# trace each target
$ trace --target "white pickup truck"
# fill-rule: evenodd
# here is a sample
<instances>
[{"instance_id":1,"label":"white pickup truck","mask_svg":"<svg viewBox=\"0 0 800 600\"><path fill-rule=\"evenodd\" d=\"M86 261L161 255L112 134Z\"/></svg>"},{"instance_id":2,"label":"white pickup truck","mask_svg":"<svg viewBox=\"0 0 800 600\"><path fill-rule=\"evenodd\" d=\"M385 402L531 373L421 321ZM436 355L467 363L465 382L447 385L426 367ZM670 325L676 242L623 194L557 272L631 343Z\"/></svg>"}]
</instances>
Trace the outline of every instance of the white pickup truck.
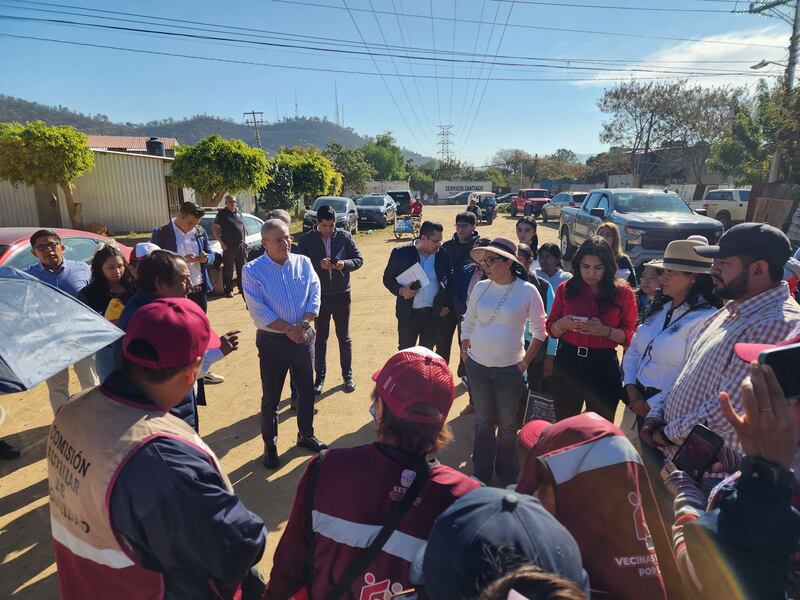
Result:
<instances>
[{"instance_id":1,"label":"white pickup truck","mask_svg":"<svg viewBox=\"0 0 800 600\"><path fill-rule=\"evenodd\" d=\"M707 191L702 201L693 203L693 208L705 208L707 212L707 216L715 219L721 222L726 230L732 225L746 220L750 190L742 189L717 189Z\"/></svg>"}]
</instances>

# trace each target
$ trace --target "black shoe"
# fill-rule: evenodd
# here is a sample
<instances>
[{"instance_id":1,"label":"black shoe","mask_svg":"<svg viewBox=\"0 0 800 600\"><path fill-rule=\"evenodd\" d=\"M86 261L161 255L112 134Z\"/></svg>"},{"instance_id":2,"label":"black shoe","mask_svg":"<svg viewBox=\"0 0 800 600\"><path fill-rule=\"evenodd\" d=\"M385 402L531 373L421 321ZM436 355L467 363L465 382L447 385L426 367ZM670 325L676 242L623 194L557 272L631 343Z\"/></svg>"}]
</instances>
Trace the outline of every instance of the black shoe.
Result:
<instances>
[{"instance_id":1,"label":"black shoe","mask_svg":"<svg viewBox=\"0 0 800 600\"><path fill-rule=\"evenodd\" d=\"M226 298L233 298L234 296L232 292L230 291L226 291L224 295L225 295Z\"/></svg>"},{"instance_id":2,"label":"black shoe","mask_svg":"<svg viewBox=\"0 0 800 600\"><path fill-rule=\"evenodd\" d=\"M14 459L19 458L21 454L20 451L14 448L4 441L0 439L0 460L10 460Z\"/></svg>"},{"instance_id":3,"label":"black shoe","mask_svg":"<svg viewBox=\"0 0 800 600\"><path fill-rule=\"evenodd\" d=\"M323 390L324 384L324 378L318 378L315 383L314 386L314 391L315 395L321 395Z\"/></svg>"},{"instance_id":4,"label":"black shoe","mask_svg":"<svg viewBox=\"0 0 800 600\"><path fill-rule=\"evenodd\" d=\"M276 446L266 446L263 459L263 464L266 468L271 469L277 469L279 466L279 460Z\"/></svg>"},{"instance_id":5,"label":"black shoe","mask_svg":"<svg viewBox=\"0 0 800 600\"><path fill-rule=\"evenodd\" d=\"M326 444L314 436L305 437L298 434L297 439L297 445L311 450L315 452L319 452L328 448L327 444Z\"/></svg>"},{"instance_id":6,"label":"black shoe","mask_svg":"<svg viewBox=\"0 0 800 600\"><path fill-rule=\"evenodd\" d=\"M356 389L356 384L351 376L344 378L344 388L345 392L350 393L354 392Z\"/></svg>"}]
</instances>

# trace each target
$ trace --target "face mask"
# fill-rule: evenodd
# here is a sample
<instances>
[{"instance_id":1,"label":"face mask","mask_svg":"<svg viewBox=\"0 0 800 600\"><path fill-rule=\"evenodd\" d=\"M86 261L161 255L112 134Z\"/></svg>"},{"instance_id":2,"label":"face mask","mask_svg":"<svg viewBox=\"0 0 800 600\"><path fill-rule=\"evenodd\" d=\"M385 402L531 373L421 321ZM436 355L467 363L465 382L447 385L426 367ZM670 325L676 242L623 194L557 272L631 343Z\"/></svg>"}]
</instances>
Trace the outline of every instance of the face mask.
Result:
<instances>
[{"instance_id":1,"label":"face mask","mask_svg":"<svg viewBox=\"0 0 800 600\"><path fill-rule=\"evenodd\" d=\"M377 423L377 415L375 403L374 402L370 405L369 410L369 412L374 422Z\"/></svg>"}]
</instances>

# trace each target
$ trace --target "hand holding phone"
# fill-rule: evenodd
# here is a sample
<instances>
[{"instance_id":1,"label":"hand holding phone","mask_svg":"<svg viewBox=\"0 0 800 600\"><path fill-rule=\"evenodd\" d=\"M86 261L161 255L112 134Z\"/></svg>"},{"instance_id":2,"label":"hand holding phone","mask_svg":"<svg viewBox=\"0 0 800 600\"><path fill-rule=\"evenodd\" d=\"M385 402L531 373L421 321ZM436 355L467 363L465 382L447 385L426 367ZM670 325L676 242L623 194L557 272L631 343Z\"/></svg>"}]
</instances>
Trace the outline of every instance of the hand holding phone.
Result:
<instances>
[{"instance_id":1,"label":"hand holding phone","mask_svg":"<svg viewBox=\"0 0 800 600\"><path fill-rule=\"evenodd\" d=\"M703 425L697 424L692 430L680 447L673 461L676 467L685 472L694 479L699 481L715 462L719 451L724 446L724 440L719 436Z\"/></svg>"},{"instance_id":2,"label":"hand holding phone","mask_svg":"<svg viewBox=\"0 0 800 600\"><path fill-rule=\"evenodd\" d=\"M770 366L775 375L784 395L786 400L800 400L800 343L777 347L762 352L759 356L758 363Z\"/></svg>"}]
</instances>

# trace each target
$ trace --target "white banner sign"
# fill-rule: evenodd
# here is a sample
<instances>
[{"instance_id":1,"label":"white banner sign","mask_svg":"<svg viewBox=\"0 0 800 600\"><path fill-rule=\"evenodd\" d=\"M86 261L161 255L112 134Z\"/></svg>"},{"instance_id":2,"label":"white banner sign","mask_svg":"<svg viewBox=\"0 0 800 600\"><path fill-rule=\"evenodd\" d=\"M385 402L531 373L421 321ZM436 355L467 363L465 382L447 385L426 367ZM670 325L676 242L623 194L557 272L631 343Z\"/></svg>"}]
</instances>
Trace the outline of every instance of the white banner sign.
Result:
<instances>
[{"instance_id":1,"label":"white banner sign","mask_svg":"<svg viewBox=\"0 0 800 600\"><path fill-rule=\"evenodd\" d=\"M435 192L439 198L445 198L456 195L463 192L492 192L492 185L490 181L435 181Z\"/></svg>"}]
</instances>

